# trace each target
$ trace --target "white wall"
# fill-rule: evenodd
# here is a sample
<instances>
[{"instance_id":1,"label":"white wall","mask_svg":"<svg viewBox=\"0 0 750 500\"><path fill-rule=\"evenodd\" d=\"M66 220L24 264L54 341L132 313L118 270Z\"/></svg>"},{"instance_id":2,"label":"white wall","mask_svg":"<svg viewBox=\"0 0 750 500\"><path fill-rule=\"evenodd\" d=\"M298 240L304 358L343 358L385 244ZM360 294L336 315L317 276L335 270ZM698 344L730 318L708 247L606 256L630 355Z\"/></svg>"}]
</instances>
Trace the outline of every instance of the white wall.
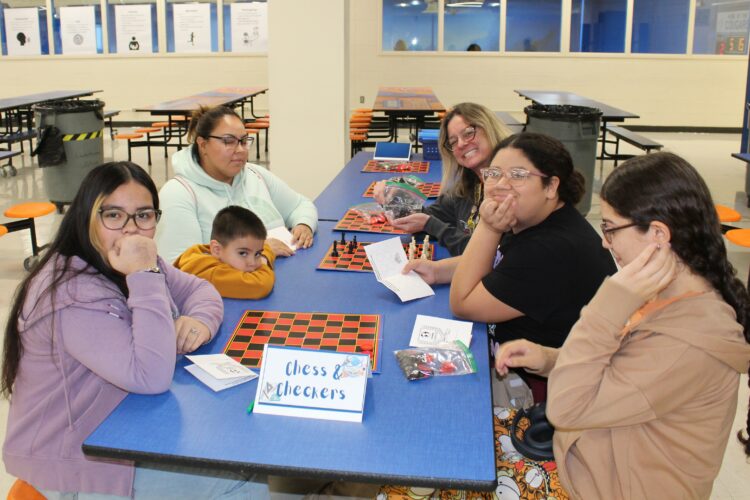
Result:
<instances>
[{"instance_id":1,"label":"white wall","mask_svg":"<svg viewBox=\"0 0 750 500\"><path fill-rule=\"evenodd\" d=\"M254 56L226 54L191 56L170 54L138 57L106 55L81 57L65 56L49 56L33 58L0 57L0 98L56 90L102 89L96 96L106 102L106 109L121 109L124 113L117 120L137 118L137 115L124 111L226 86L260 86L268 84L266 56ZM266 96L259 96L257 100L260 109L267 109ZM141 115L140 119L149 120L149 115Z\"/></svg>"},{"instance_id":2,"label":"white wall","mask_svg":"<svg viewBox=\"0 0 750 500\"><path fill-rule=\"evenodd\" d=\"M346 110L348 77L346 60L347 54L347 0L328 0L323 4L306 0L294 0L283 3L269 1L269 54L268 61L272 131L270 142L270 153L272 169L300 192L311 197L316 196L342 168L347 159L346 151L348 142Z\"/></svg>"},{"instance_id":3,"label":"white wall","mask_svg":"<svg viewBox=\"0 0 750 500\"><path fill-rule=\"evenodd\" d=\"M549 89L571 91L640 115L641 120L629 120L627 124L693 126L741 127L748 60L746 56L671 56L568 54L570 55L520 53L497 55L489 53L457 53L437 55L396 52L380 53L380 1L353 1L351 11L351 73L350 106L360 106L359 97L364 95L366 105L372 106L379 85L431 86L443 104L450 105L465 101L477 101L495 110L520 111L528 103L513 93L514 89Z\"/></svg>"}]
</instances>

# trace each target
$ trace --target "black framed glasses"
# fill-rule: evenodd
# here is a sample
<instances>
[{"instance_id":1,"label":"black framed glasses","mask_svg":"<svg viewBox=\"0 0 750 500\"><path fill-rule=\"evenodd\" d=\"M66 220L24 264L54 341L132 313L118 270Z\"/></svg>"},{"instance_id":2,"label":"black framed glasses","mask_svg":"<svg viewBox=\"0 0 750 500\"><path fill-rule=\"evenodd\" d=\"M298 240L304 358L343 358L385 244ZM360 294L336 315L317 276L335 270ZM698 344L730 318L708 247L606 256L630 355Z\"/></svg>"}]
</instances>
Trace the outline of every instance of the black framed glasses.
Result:
<instances>
[{"instance_id":1,"label":"black framed glasses","mask_svg":"<svg viewBox=\"0 0 750 500\"><path fill-rule=\"evenodd\" d=\"M488 184L493 184L499 182L504 176L512 186L518 186L524 184L530 176L537 176L543 178L549 177L548 175L534 172L522 167L513 167L506 172L499 168L490 166L481 170L483 181Z\"/></svg>"},{"instance_id":2,"label":"black framed glasses","mask_svg":"<svg viewBox=\"0 0 750 500\"><path fill-rule=\"evenodd\" d=\"M137 227L142 230L150 230L155 228L161 216L162 211L157 209L147 209L139 210L132 214L118 208L110 208L106 209L102 208L97 211L104 227L111 230L122 230L128 223L132 219Z\"/></svg>"},{"instance_id":3,"label":"black framed glasses","mask_svg":"<svg viewBox=\"0 0 750 500\"><path fill-rule=\"evenodd\" d=\"M628 224L623 225L614 227L607 227L605 222L600 225L600 227L604 238L610 245L612 242L614 233L617 231L628 228L636 226L640 226L641 224L633 222Z\"/></svg>"},{"instance_id":4,"label":"black framed glasses","mask_svg":"<svg viewBox=\"0 0 750 500\"><path fill-rule=\"evenodd\" d=\"M448 141L445 145L446 149L452 152L457 145L460 139L465 143L471 142L476 136L477 127L472 125L467 127L456 136L452 137Z\"/></svg>"},{"instance_id":5,"label":"black framed glasses","mask_svg":"<svg viewBox=\"0 0 750 500\"><path fill-rule=\"evenodd\" d=\"M243 147L250 147L254 142L254 137L249 135L242 137L237 137L230 134L220 136L210 135L209 134L208 138L212 138L221 141L227 148L236 149L240 143Z\"/></svg>"}]
</instances>

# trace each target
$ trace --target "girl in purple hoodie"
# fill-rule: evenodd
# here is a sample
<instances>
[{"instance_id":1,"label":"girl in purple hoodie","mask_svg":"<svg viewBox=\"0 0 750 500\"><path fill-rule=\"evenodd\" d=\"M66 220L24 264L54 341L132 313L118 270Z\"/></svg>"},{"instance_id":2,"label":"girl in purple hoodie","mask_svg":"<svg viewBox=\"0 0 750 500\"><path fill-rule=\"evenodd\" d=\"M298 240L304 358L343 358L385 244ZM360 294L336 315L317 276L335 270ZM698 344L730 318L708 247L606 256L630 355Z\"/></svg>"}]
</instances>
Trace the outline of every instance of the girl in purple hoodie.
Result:
<instances>
[{"instance_id":1,"label":"girl in purple hoodie","mask_svg":"<svg viewBox=\"0 0 750 500\"><path fill-rule=\"evenodd\" d=\"M116 162L98 166L86 176L46 254L18 288L5 331L1 391L11 398L3 456L7 472L37 487L47 498L164 498L168 496L211 498L268 497L267 485L249 482L241 476L192 474L177 469L136 467L131 462L93 459L83 455L81 442L97 427L128 393L157 394L170 389L177 354L193 351L213 338L223 317L222 299L209 283L179 271L158 257L153 237L160 214L156 186L144 170L131 162Z\"/></svg>"}]
</instances>

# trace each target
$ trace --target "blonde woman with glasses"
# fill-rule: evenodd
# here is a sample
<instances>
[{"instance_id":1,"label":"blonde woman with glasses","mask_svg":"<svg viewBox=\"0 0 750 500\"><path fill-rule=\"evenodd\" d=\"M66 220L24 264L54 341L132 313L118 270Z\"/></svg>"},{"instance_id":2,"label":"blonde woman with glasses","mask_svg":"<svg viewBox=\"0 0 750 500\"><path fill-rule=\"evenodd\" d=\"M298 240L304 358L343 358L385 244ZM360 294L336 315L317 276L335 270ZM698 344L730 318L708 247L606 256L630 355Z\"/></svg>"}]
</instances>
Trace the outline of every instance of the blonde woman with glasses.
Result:
<instances>
[{"instance_id":1,"label":"blonde woman with glasses","mask_svg":"<svg viewBox=\"0 0 750 500\"><path fill-rule=\"evenodd\" d=\"M585 191L583 176L574 169L570 154L558 140L541 134L523 133L506 138L494 150L490 164L481 171L485 179L479 222L462 256L438 261L411 261L405 270L413 269L431 283L451 283L450 302L455 316L490 324L491 339L495 344L514 339L527 339L545 346L558 347L563 344L582 307L590 300L605 277L617 271L611 256L602 246L597 232L574 207ZM521 373L531 388L536 402L546 398L546 379Z\"/></svg>"},{"instance_id":2,"label":"blonde woman with glasses","mask_svg":"<svg viewBox=\"0 0 750 500\"><path fill-rule=\"evenodd\" d=\"M413 214L393 221L394 227L412 233L425 232L447 248L452 255L461 255L479 219L479 207L483 198L481 169L489 165L493 149L510 133L498 121L493 112L481 105L473 103L461 103L452 108L441 122L439 144L443 168L441 192L435 203L425 207L421 213ZM382 205L385 183L381 181L375 187L375 199Z\"/></svg>"}]
</instances>

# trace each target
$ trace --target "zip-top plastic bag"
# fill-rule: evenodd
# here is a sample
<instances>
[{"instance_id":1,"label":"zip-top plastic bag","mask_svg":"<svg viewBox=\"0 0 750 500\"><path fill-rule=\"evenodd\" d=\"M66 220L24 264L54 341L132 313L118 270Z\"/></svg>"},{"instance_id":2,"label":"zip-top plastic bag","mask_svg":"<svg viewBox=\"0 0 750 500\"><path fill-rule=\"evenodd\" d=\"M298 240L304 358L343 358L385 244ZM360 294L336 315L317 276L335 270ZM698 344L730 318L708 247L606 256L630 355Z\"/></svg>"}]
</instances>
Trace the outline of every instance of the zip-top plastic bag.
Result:
<instances>
[{"instance_id":1,"label":"zip-top plastic bag","mask_svg":"<svg viewBox=\"0 0 750 500\"><path fill-rule=\"evenodd\" d=\"M445 345L439 348L412 348L394 351L401 368L408 380L417 380L434 376L446 376L470 374L477 372L477 365L472 353L461 341L456 340L450 345Z\"/></svg>"},{"instance_id":2,"label":"zip-top plastic bag","mask_svg":"<svg viewBox=\"0 0 750 500\"><path fill-rule=\"evenodd\" d=\"M427 197L415 186L401 182L387 181L384 191L384 200L383 209L385 214L389 221L420 212Z\"/></svg>"}]
</instances>

